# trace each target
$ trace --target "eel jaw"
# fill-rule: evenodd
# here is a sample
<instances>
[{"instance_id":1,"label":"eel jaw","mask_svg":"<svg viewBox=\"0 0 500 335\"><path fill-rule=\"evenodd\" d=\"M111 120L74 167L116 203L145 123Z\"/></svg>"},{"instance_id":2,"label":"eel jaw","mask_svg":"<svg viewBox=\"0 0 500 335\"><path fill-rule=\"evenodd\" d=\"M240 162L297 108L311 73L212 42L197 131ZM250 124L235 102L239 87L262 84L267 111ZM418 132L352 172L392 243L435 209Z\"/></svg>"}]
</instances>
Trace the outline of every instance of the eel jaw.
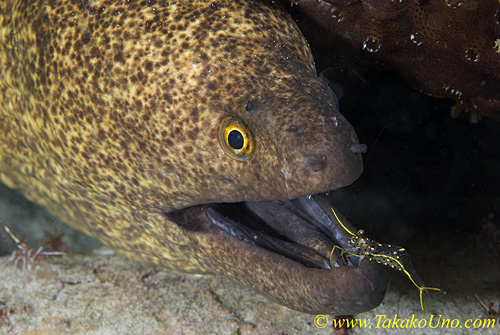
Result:
<instances>
[{"instance_id":1,"label":"eel jaw","mask_svg":"<svg viewBox=\"0 0 500 335\"><path fill-rule=\"evenodd\" d=\"M312 314L324 314L345 315L361 313L372 309L379 305L384 296L387 283L387 272L383 266L351 255L348 260L337 254L332 268L330 264L330 254L334 244L351 253L356 253L355 248L349 242L352 236L339 223L332 213L330 202L319 196L305 196L289 201L248 202L233 204L211 204L203 206L203 213L215 229L201 238L197 246L218 245L201 251L205 255L204 266L207 271L222 274L250 287L274 301L293 309ZM358 231L341 217L343 225L352 232Z\"/></svg>"},{"instance_id":2,"label":"eel jaw","mask_svg":"<svg viewBox=\"0 0 500 335\"><path fill-rule=\"evenodd\" d=\"M336 257L333 265L330 261L330 254L335 244L352 254L357 252L349 242L352 236L340 225L333 215L329 202L319 196L304 196L293 200L285 201L247 202L240 203L211 205L207 207L207 215L213 224L232 236L257 247L266 249L291 259L311 268L328 269L345 265L341 257ZM346 257L350 265L359 265L359 257ZM357 231L343 218L342 223L351 231Z\"/></svg>"}]
</instances>

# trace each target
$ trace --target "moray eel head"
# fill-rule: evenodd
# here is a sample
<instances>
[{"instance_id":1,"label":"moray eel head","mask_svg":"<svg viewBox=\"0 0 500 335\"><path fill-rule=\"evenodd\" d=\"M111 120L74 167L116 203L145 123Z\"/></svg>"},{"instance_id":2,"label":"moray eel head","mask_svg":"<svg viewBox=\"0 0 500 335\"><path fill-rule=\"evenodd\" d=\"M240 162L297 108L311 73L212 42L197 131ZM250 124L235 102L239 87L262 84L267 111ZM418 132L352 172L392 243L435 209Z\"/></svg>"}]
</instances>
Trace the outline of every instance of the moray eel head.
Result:
<instances>
[{"instance_id":1,"label":"moray eel head","mask_svg":"<svg viewBox=\"0 0 500 335\"><path fill-rule=\"evenodd\" d=\"M310 313L354 314L376 307L384 296L386 273L377 265L354 258L346 264L340 259L331 270L328 256L336 243L349 252L348 237L332 216L329 203L315 194L339 188L353 182L363 170L357 135L339 111L330 89L317 77L311 53L303 36L283 8L271 1L173 1L166 3L147 1L110 2L97 0L89 2L53 1L49 7L45 2L9 0L0 3L0 68L5 69L0 82L0 142L0 179L51 211L54 215L130 257L160 264L179 271L223 274L288 307Z\"/></svg>"},{"instance_id":2,"label":"moray eel head","mask_svg":"<svg viewBox=\"0 0 500 335\"><path fill-rule=\"evenodd\" d=\"M327 191L350 184L361 172L361 154L352 149L357 145L357 138L352 128L342 115L336 110L328 89L315 78L305 78L301 76L292 76L279 82L269 81L263 76L254 80L255 89L245 93L246 98L236 105L214 107L219 109L220 116L213 124L208 138L203 138L204 146L198 148L196 155L202 155L209 166L218 167L208 176L204 175L189 194L192 202L195 194L199 197L196 201L200 203L246 201L255 201L296 198L301 195ZM306 93L299 98L296 94L297 87L301 87ZM279 86L269 93L266 88L274 85ZM206 183L207 188L199 187ZM201 138L207 133L200 133ZM219 190L214 193L209 190Z\"/></svg>"}]
</instances>

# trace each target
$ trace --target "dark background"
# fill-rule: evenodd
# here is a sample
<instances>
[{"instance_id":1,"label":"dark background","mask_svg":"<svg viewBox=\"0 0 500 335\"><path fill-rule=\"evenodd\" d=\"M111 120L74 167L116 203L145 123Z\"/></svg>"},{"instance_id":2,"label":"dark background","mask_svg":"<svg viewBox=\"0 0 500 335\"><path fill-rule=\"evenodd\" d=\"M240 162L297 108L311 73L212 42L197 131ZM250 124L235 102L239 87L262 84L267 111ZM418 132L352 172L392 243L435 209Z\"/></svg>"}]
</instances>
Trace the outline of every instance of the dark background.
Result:
<instances>
[{"instance_id":1,"label":"dark background","mask_svg":"<svg viewBox=\"0 0 500 335\"><path fill-rule=\"evenodd\" d=\"M448 99L437 99L414 90L397 72L379 69L384 67L359 57L313 48L318 72L325 76L339 97L340 111L351 123L357 132L360 143L368 144L368 151L364 156L364 172L352 186L330 193L332 200L356 227L365 229L370 236L383 243L411 244L413 239L424 241L431 237L470 236L466 243L491 244L493 254L498 257L500 250L499 210L500 168L500 122L487 118L471 124L468 112L453 119L450 115L450 109L455 103Z\"/></svg>"}]
</instances>

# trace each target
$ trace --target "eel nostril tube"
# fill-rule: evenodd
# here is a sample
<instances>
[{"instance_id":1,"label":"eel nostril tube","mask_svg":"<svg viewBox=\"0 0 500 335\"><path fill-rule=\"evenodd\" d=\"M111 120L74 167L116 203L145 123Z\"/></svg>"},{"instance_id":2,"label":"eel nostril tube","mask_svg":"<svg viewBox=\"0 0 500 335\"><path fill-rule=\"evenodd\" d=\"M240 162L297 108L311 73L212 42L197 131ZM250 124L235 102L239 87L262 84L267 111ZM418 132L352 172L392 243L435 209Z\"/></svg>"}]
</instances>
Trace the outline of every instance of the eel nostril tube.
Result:
<instances>
[{"instance_id":1,"label":"eel nostril tube","mask_svg":"<svg viewBox=\"0 0 500 335\"><path fill-rule=\"evenodd\" d=\"M352 144L350 148L351 148L352 152L357 153L366 153L367 151L367 145L365 144Z\"/></svg>"}]
</instances>

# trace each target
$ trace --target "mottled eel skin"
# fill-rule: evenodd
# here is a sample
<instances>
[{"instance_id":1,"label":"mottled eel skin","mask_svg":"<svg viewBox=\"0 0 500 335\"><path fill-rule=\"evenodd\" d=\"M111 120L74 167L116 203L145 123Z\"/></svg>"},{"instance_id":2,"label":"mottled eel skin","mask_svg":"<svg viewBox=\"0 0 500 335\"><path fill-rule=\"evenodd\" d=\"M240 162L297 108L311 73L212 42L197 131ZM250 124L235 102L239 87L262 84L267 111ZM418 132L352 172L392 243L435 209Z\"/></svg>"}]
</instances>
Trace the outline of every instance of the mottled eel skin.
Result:
<instances>
[{"instance_id":1,"label":"mottled eel skin","mask_svg":"<svg viewBox=\"0 0 500 335\"><path fill-rule=\"evenodd\" d=\"M312 56L301 33L281 7L269 1L75 1L39 1L3 0L0 5L0 180L50 210L56 216L132 258L160 264L179 271L222 274L252 288L280 304L309 313L355 314L376 307L383 297L387 276L380 266L363 261L330 269L325 261L334 242L348 249L344 232L335 230L328 203L318 197L303 197L351 184L362 171L356 135L347 121L337 112L331 92L316 76Z\"/></svg>"}]
</instances>

